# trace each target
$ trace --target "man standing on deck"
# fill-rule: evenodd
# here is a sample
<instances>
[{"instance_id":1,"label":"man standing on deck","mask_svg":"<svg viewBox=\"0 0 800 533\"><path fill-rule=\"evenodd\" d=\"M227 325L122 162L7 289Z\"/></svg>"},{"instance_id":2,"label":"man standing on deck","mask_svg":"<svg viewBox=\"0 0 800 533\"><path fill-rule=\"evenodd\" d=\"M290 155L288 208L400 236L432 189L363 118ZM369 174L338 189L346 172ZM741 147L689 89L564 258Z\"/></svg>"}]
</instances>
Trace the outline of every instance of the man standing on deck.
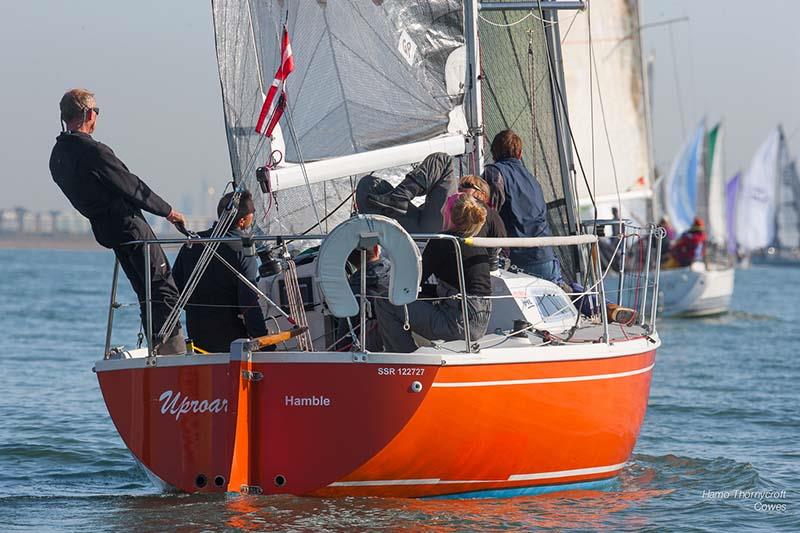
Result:
<instances>
[{"instance_id":1,"label":"man standing on deck","mask_svg":"<svg viewBox=\"0 0 800 533\"><path fill-rule=\"evenodd\" d=\"M72 89L64 94L60 102L61 120L65 128L59 136L52 151L49 166L53 178L71 203L81 214L90 220L94 235L98 243L113 250L139 299L143 324L146 317L146 296L145 245L122 246L125 242L157 238L142 214L142 210L167 218L173 224L185 224L185 218L154 192L119 160L110 148L92 138L100 111L92 93L84 89ZM153 333L157 336L179 295L166 257L160 245L154 244L149 246ZM186 347L179 322L165 339L154 338L154 353L160 355L185 353Z\"/></svg>"}]
</instances>

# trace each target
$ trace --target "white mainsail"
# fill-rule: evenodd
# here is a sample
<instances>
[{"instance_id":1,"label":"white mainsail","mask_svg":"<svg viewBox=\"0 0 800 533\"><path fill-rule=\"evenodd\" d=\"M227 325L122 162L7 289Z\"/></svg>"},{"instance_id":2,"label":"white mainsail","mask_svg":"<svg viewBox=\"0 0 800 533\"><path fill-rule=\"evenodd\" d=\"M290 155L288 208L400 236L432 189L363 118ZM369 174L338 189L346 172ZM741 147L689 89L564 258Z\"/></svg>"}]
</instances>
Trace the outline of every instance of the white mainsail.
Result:
<instances>
[{"instance_id":1,"label":"white mainsail","mask_svg":"<svg viewBox=\"0 0 800 533\"><path fill-rule=\"evenodd\" d=\"M624 202L652 196L652 165L650 153L643 72L637 3L626 0L605 0L591 9L591 41L596 69L590 69L589 48L589 10L574 13L565 10L558 14L562 37L569 31L564 40L563 49L565 83L567 90L570 120L576 143L575 149L581 156L588 180L597 204L617 205L618 197ZM578 179L578 197L584 205L590 199L583 180Z\"/></svg>"},{"instance_id":2,"label":"white mainsail","mask_svg":"<svg viewBox=\"0 0 800 533\"><path fill-rule=\"evenodd\" d=\"M736 207L736 235L740 250L744 252L750 252L768 247L773 243L775 236L776 189L779 177L779 154L782 136L778 127L771 132L755 154L747 171L741 176Z\"/></svg>"}]
</instances>

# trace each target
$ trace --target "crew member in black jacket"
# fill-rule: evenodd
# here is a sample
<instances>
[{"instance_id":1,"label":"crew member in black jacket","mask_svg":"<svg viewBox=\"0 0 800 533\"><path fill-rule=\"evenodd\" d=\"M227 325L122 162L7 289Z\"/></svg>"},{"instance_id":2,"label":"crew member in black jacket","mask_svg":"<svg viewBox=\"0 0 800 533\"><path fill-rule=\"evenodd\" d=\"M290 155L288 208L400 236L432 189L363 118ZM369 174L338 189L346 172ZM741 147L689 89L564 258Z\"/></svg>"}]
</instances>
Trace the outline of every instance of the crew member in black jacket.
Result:
<instances>
[{"instance_id":1,"label":"crew member in black jacket","mask_svg":"<svg viewBox=\"0 0 800 533\"><path fill-rule=\"evenodd\" d=\"M144 245L122 246L125 242L156 238L142 214L142 210L164 217L174 224L185 224L185 218L154 192L119 160L108 146L91 138L100 111L92 93L84 89L73 89L64 94L60 102L61 119L65 129L58 137L51 154L49 165L54 180L74 207L89 220L97 242L107 248L113 249L140 302L142 320L145 321L145 270ZM154 353L161 355L185 353L185 344L179 322L165 339L158 338L158 333L178 298L178 293L167 258L159 245L149 245L150 265Z\"/></svg>"},{"instance_id":2,"label":"crew member in black jacket","mask_svg":"<svg viewBox=\"0 0 800 533\"><path fill-rule=\"evenodd\" d=\"M186 308L187 331L197 347L212 352L228 352L232 341L237 339L267 335L264 315L258 301L256 293L217 258L213 257L191 296ZM258 279L258 263L256 257L245 255L242 242L224 242L217 248L217 253L255 286ZM197 263L204 248L204 244L196 243L191 246L184 245L176 258L173 271L178 286L183 289ZM254 217L254 203L250 192L245 191L240 197L236 218L225 237L240 237L247 236ZM220 200L217 211L219 216L230 203L233 193L228 193ZM199 233L200 237L210 237L214 227Z\"/></svg>"}]
</instances>

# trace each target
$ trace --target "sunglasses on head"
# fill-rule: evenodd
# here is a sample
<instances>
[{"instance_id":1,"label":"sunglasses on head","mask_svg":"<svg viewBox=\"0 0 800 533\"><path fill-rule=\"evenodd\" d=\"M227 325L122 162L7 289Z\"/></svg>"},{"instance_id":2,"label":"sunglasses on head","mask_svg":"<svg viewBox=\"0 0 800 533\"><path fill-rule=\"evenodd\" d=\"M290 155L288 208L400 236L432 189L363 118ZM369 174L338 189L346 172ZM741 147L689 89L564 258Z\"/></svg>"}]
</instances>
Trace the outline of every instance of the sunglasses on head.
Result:
<instances>
[{"instance_id":1,"label":"sunglasses on head","mask_svg":"<svg viewBox=\"0 0 800 533\"><path fill-rule=\"evenodd\" d=\"M481 189L477 186L471 183L467 183L459 185L459 190L464 190L468 189L477 191L481 192Z\"/></svg>"}]
</instances>

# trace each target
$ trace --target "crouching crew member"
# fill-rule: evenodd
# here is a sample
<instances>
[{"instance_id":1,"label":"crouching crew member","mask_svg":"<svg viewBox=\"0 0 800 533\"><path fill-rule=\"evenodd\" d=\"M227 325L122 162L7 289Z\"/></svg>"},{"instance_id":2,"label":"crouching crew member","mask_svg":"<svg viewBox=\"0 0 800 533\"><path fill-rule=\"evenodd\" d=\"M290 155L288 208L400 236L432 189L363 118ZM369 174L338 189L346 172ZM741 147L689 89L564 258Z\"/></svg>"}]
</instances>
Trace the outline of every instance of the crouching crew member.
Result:
<instances>
[{"instance_id":1,"label":"crouching crew member","mask_svg":"<svg viewBox=\"0 0 800 533\"><path fill-rule=\"evenodd\" d=\"M145 248L143 244L123 246L125 242L155 239L154 233L142 214L142 210L167 218L172 224L185 224L184 216L176 211L127 168L108 146L91 138L100 112L92 93L84 89L73 89L64 94L60 102L61 119L65 129L58 137L51 154L49 165L52 177L75 208L90 221L95 238L100 245L113 249L140 302L142 322L146 320L146 293ZM149 246L153 334L159 332L178 299L178 292L172 277L168 260L158 243ZM164 339L154 339L154 353L159 355L184 353L186 349L180 325L179 322Z\"/></svg>"},{"instance_id":2,"label":"crouching crew member","mask_svg":"<svg viewBox=\"0 0 800 533\"><path fill-rule=\"evenodd\" d=\"M422 257L422 280L426 281L432 273L439 280L435 291L441 300L419 300L407 305L410 331L404 330L405 312L402 306L395 306L382 298L375 301L379 331L387 352L406 353L413 352L418 348L411 334L412 331L430 340L443 340L448 341L464 339L464 329L461 300L449 298L459 292L458 272L455 251L452 241L436 239L428 241ZM491 310L491 301L484 297L491 296L490 258L487 249L460 244L463 264L470 335L472 342L486 334ZM486 209L476 200L462 192L447 198L443 211L445 233L463 237L476 236L486 222Z\"/></svg>"},{"instance_id":3,"label":"crouching crew member","mask_svg":"<svg viewBox=\"0 0 800 533\"><path fill-rule=\"evenodd\" d=\"M258 295L217 257L213 256L186 305L186 316L188 333L197 347L210 352L228 352L232 341L241 338L254 338L268 334L262 309L258 301ZM215 252L255 286L258 280L258 262L256 257L246 255L241 240L221 243ZM183 290L205 247L201 242L181 247L173 268L175 279L179 287ZM246 191L241 194L235 220L225 236L240 238L248 236L254 219L255 208L251 193ZM233 193L227 193L219 202L217 210L219 217L231 201ZM216 224L209 229L198 234L202 237L210 237Z\"/></svg>"},{"instance_id":4,"label":"crouching crew member","mask_svg":"<svg viewBox=\"0 0 800 533\"><path fill-rule=\"evenodd\" d=\"M442 230L442 208L447 198L458 191L458 182L453 169L453 160L448 154L439 152L429 155L402 180L395 188L390 183L373 175L364 176L358 183L356 191L356 202L361 213L385 215L396 219L408 233L436 233ZM410 202L419 196L425 196L425 202L419 207Z\"/></svg>"}]
</instances>

